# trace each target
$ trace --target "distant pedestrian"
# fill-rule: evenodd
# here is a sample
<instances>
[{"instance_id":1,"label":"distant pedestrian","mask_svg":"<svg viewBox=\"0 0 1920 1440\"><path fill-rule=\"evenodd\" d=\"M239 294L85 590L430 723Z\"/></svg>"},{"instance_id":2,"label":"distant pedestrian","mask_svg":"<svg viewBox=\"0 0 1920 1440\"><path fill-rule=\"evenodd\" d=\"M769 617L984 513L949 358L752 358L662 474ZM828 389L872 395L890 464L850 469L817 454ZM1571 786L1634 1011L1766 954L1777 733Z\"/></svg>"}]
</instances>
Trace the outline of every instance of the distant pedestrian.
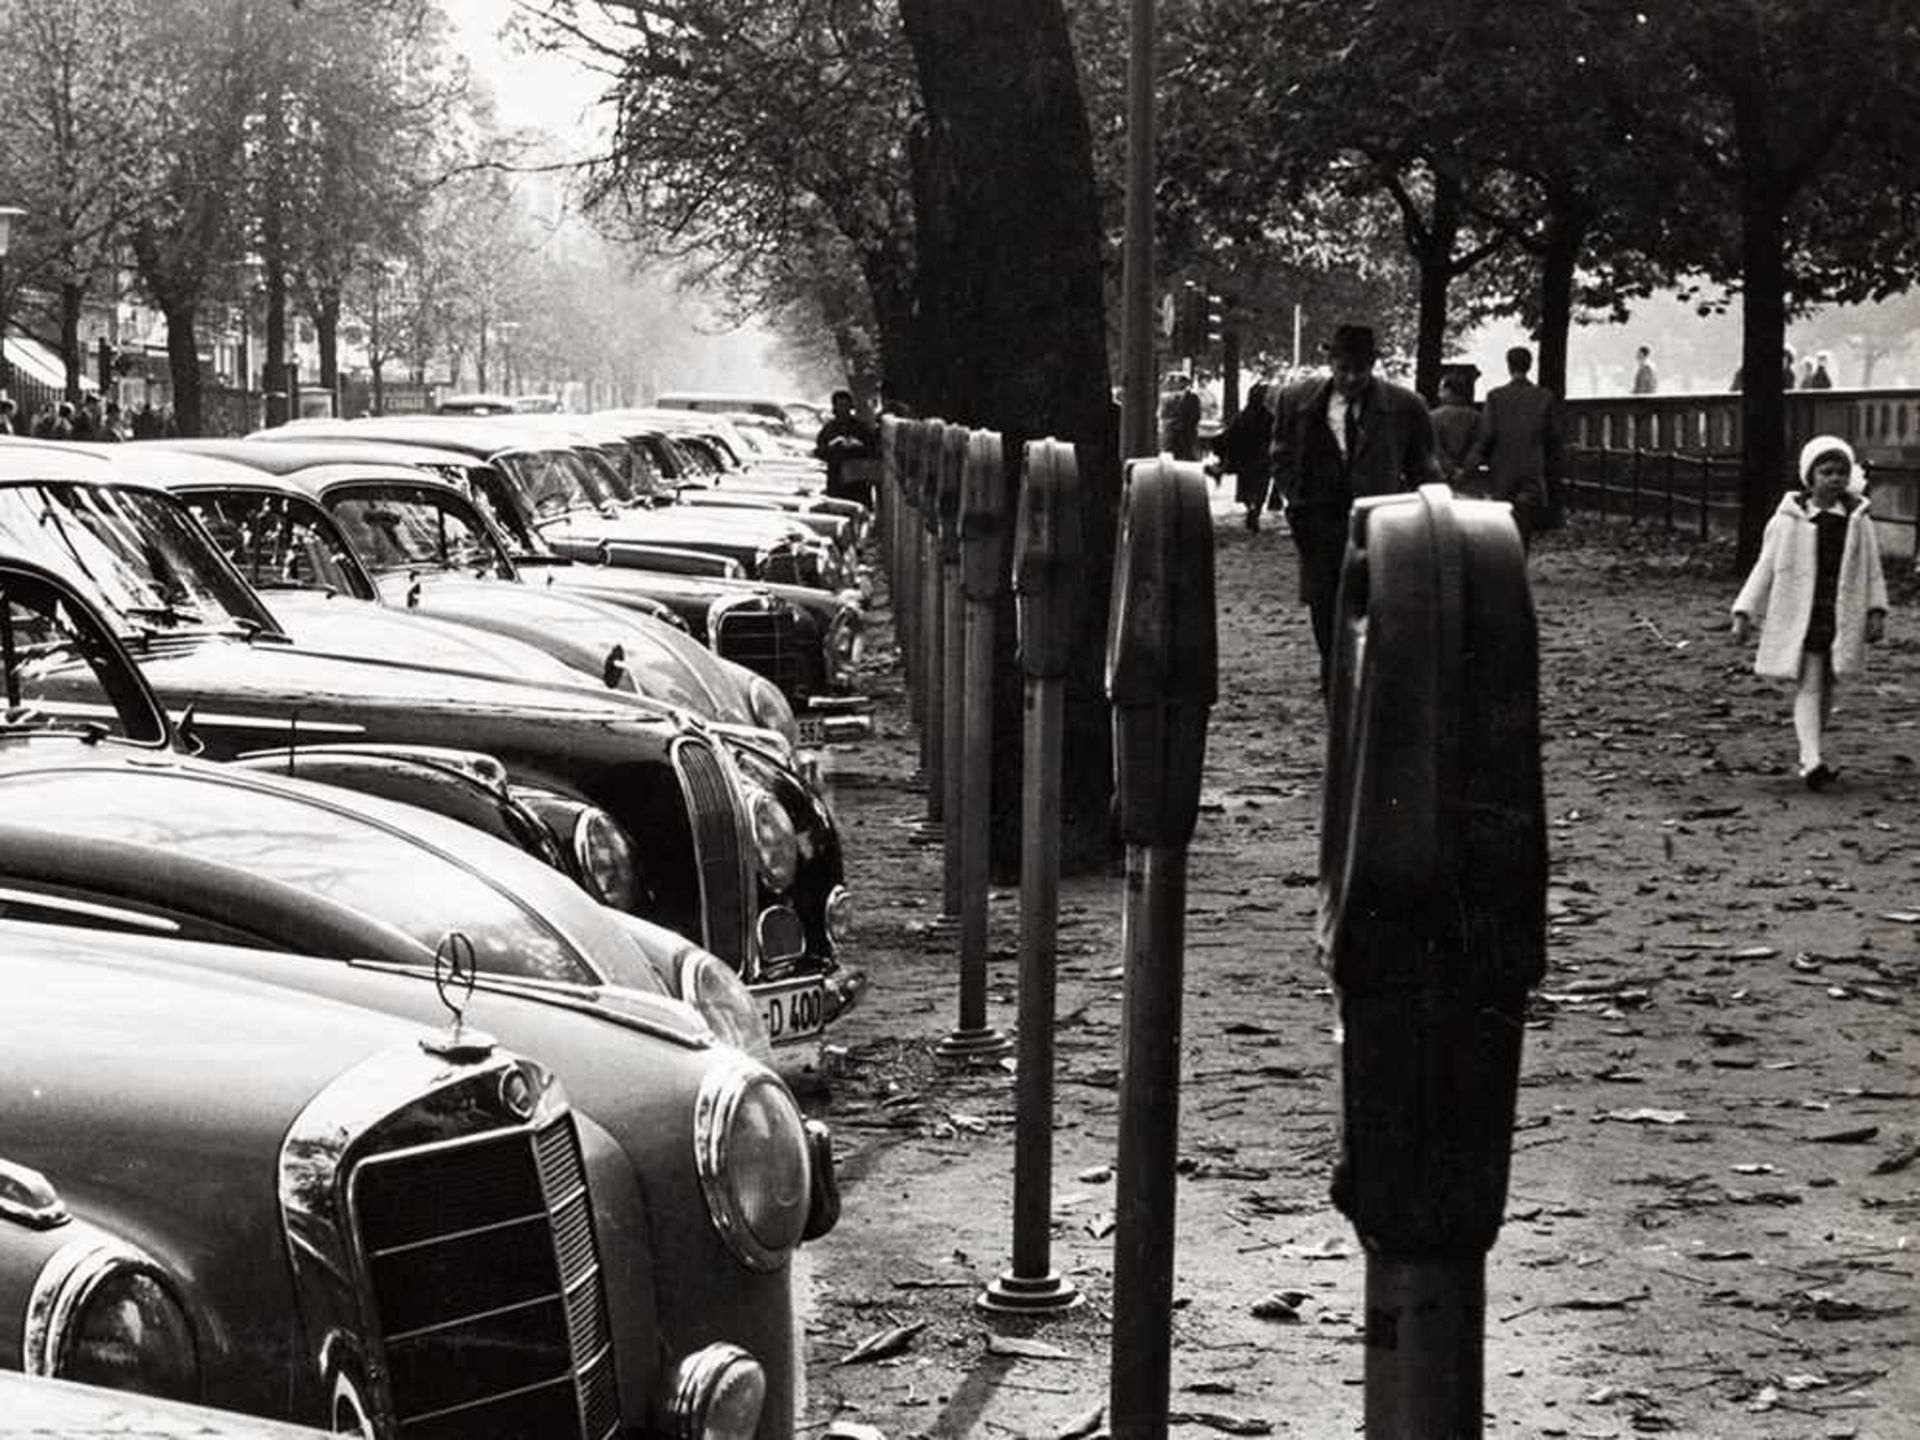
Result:
<instances>
[{"instance_id":1,"label":"distant pedestrian","mask_svg":"<svg viewBox=\"0 0 1920 1440\"><path fill-rule=\"evenodd\" d=\"M1733 604L1732 632L1736 643L1746 643L1755 617L1762 621L1755 673L1797 682L1793 713L1801 779L1810 790L1824 790L1838 775L1825 761L1823 746L1837 679L1864 670L1868 645L1881 640L1889 601L1875 531L1854 453L1845 439L1824 434L1806 442L1800 454L1801 488L1784 496L1766 528L1761 554Z\"/></svg>"},{"instance_id":2,"label":"distant pedestrian","mask_svg":"<svg viewBox=\"0 0 1920 1440\"><path fill-rule=\"evenodd\" d=\"M1193 461L1199 459L1199 429L1201 417L1201 406L1198 394L1194 391L1192 376L1185 371L1175 371L1169 377L1161 397L1159 410L1161 450L1178 460Z\"/></svg>"},{"instance_id":3,"label":"distant pedestrian","mask_svg":"<svg viewBox=\"0 0 1920 1440\"><path fill-rule=\"evenodd\" d=\"M1636 350L1636 367L1633 376L1631 390L1633 394L1655 394L1658 389L1658 376L1651 359L1651 352L1649 346L1641 345Z\"/></svg>"},{"instance_id":4,"label":"distant pedestrian","mask_svg":"<svg viewBox=\"0 0 1920 1440\"><path fill-rule=\"evenodd\" d=\"M1257 381L1250 388L1245 405L1229 424L1221 440L1223 468L1234 475L1236 501L1245 508L1244 524L1247 531L1257 533L1261 527L1261 513L1266 505L1271 482L1271 441L1273 417L1267 401L1272 387L1265 381Z\"/></svg>"},{"instance_id":5,"label":"distant pedestrian","mask_svg":"<svg viewBox=\"0 0 1920 1440\"><path fill-rule=\"evenodd\" d=\"M1784 390L1791 391L1796 388L1797 380L1795 365L1795 352L1790 346L1783 349L1782 370L1782 382Z\"/></svg>"},{"instance_id":6,"label":"distant pedestrian","mask_svg":"<svg viewBox=\"0 0 1920 1440\"><path fill-rule=\"evenodd\" d=\"M1564 446L1558 400L1552 391L1531 381L1532 353L1526 346L1515 346L1507 351L1508 382L1487 393L1476 457L1488 470L1487 491L1490 498L1509 502L1524 547L1528 545L1549 503L1549 485L1559 477Z\"/></svg>"},{"instance_id":7,"label":"distant pedestrian","mask_svg":"<svg viewBox=\"0 0 1920 1440\"><path fill-rule=\"evenodd\" d=\"M855 413L853 394L841 388L831 395L831 415L816 435L815 455L827 464L826 494L831 498L854 499L871 506L873 502L871 481L864 478L854 479L865 467L848 472L849 462L864 462L879 456L878 437L873 426Z\"/></svg>"},{"instance_id":8,"label":"distant pedestrian","mask_svg":"<svg viewBox=\"0 0 1920 1440\"><path fill-rule=\"evenodd\" d=\"M17 433L16 422L16 403L9 397L0 397L0 435L13 435Z\"/></svg>"},{"instance_id":9,"label":"distant pedestrian","mask_svg":"<svg viewBox=\"0 0 1920 1440\"><path fill-rule=\"evenodd\" d=\"M143 399L134 412L131 423L132 436L136 440L145 440L161 438L161 419L149 400Z\"/></svg>"},{"instance_id":10,"label":"distant pedestrian","mask_svg":"<svg viewBox=\"0 0 1920 1440\"><path fill-rule=\"evenodd\" d=\"M1815 374L1815 363L1811 355L1800 359L1796 387L1803 390L1813 388L1813 378Z\"/></svg>"},{"instance_id":11,"label":"distant pedestrian","mask_svg":"<svg viewBox=\"0 0 1920 1440\"><path fill-rule=\"evenodd\" d=\"M1466 494L1477 494L1480 488L1475 451L1480 437L1481 412L1468 400L1469 384L1458 373L1448 373L1439 383L1440 402L1432 411L1436 459L1442 480L1456 490Z\"/></svg>"},{"instance_id":12,"label":"distant pedestrian","mask_svg":"<svg viewBox=\"0 0 1920 1440\"><path fill-rule=\"evenodd\" d=\"M1823 390L1833 388L1830 352L1819 351L1812 364L1811 373L1803 383L1803 388Z\"/></svg>"},{"instance_id":13,"label":"distant pedestrian","mask_svg":"<svg viewBox=\"0 0 1920 1440\"><path fill-rule=\"evenodd\" d=\"M115 400L109 400L105 407L99 439L106 442L115 443L125 441L127 437L127 432L119 403Z\"/></svg>"},{"instance_id":14,"label":"distant pedestrian","mask_svg":"<svg viewBox=\"0 0 1920 1440\"><path fill-rule=\"evenodd\" d=\"M1347 541L1353 499L1408 490L1439 478L1432 423L1425 403L1417 393L1374 376L1377 349L1374 331L1365 325L1341 324L1327 347L1331 375L1290 386L1276 399L1272 455L1274 484L1285 496L1289 525L1299 558L1301 599L1307 604L1320 659L1320 689L1324 698L1330 678L1339 577Z\"/></svg>"},{"instance_id":15,"label":"distant pedestrian","mask_svg":"<svg viewBox=\"0 0 1920 1440\"><path fill-rule=\"evenodd\" d=\"M99 415L97 398L87 395L74 413L72 421L72 438L77 441L91 441L98 438L98 423Z\"/></svg>"}]
</instances>

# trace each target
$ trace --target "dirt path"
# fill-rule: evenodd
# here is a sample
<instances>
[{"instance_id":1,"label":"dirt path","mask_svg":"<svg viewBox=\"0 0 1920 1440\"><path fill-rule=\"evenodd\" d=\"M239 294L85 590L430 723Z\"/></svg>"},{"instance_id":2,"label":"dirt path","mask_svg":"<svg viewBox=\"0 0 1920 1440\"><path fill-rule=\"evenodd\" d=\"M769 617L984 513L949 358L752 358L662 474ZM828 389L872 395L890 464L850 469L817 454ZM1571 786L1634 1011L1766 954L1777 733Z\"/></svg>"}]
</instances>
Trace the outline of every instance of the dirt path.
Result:
<instances>
[{"instance_id":1,"label":"dirt path","mask_svg":"<svg viewBox=\"0 0 1920 1440\"><path fill-rule=\"evenodd\" d=\"M1722 631L1732 587L1717 561L1605 528L1552 536L1534 561L1553 866L1549 973L1528 1028L1507 1222L1489 1266L1488 1435L1920 1438L1920 1298L1912 1236L1920 1219L1920 1052L1913 1006L1920 967L1920 709L1920 611L1902 604L1867 681L1842 694L1830 760L1844 771L1838 789L1815 797L1796 784L1785 697L1751 674ZM1105 1400L1120 997L1117 881L1070 881L1063 896L1053 1255L1089 1302L1061 1320L987 1324L972 1299L1009 1262L1013 1096L1010 1068L955 1073L930 1053L956 1017L953 943L927 926L939 903L938 855L910 843L923 803L901 783L914 764L896 674L876 664L880 738L836 758L834 788L865 915L862 946L873 992L833 1037L848 1050L824 1112L840 1137L846 1218L811 1254L809 1433L1054 1436L1078 1431ZM1336 1106L1330 999L1312 949L1321 721L1288 542L1223 521L1218 535L1223 696L1213 718L1205 808L1191 855L1173 1390L1183 1432L1336 1436L1360 1431L1362 1256L1326 1197ZM992 1022L1014 1024L1015 897L995 892ZM890 1326L920 1326L894 1355L849 1364L839 1357ZM994 1354L995 1334L1043 1340L1060 1358ZM1257 1318L1255 1305L1284 1293L1295 1318Z\"/></svg>"}]
</instances>

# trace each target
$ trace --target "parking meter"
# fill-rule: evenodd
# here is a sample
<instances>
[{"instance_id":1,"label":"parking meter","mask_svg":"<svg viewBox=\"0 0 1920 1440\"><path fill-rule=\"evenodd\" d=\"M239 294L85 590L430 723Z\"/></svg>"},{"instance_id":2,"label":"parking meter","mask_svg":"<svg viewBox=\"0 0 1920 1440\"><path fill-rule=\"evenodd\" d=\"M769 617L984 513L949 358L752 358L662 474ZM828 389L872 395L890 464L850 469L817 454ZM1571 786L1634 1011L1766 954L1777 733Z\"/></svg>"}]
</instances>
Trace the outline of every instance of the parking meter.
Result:
<instances>
[{"instance_id":1,"label":"parking meter","mask_svg":"<svg viewBox=\"0 0 1920 1440\"><path fill-rule=\"evenodd\" d=\"M919 495L919 468L924 441L925 421L913 420L899 422L893 490L891 537L894 566L891 576L896 643L905 676L910 719L918 731L925 725L921 646L918 622L921 583L918 563L921 531L918 518Z\"/></svg>"},{"instance_id":2,"label":"parking meter","mask_svg":"<svg viewBox=\"0 0 1920 1440\"><path fill-rule=\"evenodd\" d=\"M961 481L971 434L968 427L950 424L943 432L936 463L935 515L941 573L941 652L944 702L941 767L944 793L942 805L944 858L941 923L957 924L960 916L959 863L961 844L964 721L965 647L964 633L966 604L960 571L959 516Z\"/></svg>"},{"instance_id":3,"label":"parking meter","mask_svg":"<svg viewBox=\"0 0 1920 1440\"><path fill-rule=\"evenodd\" d=\"M1027 443L1013 539L1012 572L1018 620L1019 656L1024 676L1019 995L1012 1266L987 1286L977 1302L987 1311L1045 1314L1071 1308L1082 1300L1076 1287L1053 1271L1050 1259L1054 1044L1060 853L1064 682L1082 618L1084 550L1081 489L1073 446L1050 439Z\"/></svg>"},{"instance_id":4,"label":"parking meter","mask_svg":"<svg viewBox=\"0 0 1920 1440\"><path fill-rule=\"evenodd\" d=\"M1479 1435L1483 1409L1484 1261L1504 1213L1526 994L1544 975L1547 854L1539 752L1536 628L1519 535L1506 505L1455 498L1444 485L1357 503L1339 595L1322 831L1321 941L1339 1001L1344 1135L1333 1195L1367 1249L1366 1421L1369 1436Z\"/></svg>"},{"instance_id":5,"label":"parking meter","mask_svg":"<svg viewBox=\"0 0 1920 1440\"><path fill-rule=\"evenodd\" d=\"M896 416L882 415L879 421L879 475L872 494L874 532L878 537L881 554L881 568L886 577L889 603L895 613L897 630L899 605L896 522L898 510L897 489L904 438L904 426Z\"/></svg>"},{"instance_id":6,"label":"parking meter","mask_svg":"<svg viewBox=\"0 0 1920 1440\"><path fill-rule=\"evenodd\" d=\"M995 608L1005 584L1005 517L1003 443L999 433L980 429L965 432L965 449L959 449L955 523L964 611L959 766L950 803L957 799L961 819L951 859L957 876L960 953L959 1024L937 1047L948 1058L998 1057L1010 1047L1005 1035L987 1024L988 876L992 787L992 711Z\"/></svg>"},{"instance_id":7,"label":"parking meter","mask_svg":"<svg viewBox=\"0 0 1920 1440\"><path fill-rule=\"evenodd\" d=\"M1207 478L1199 465L1162 459L1131 461L1122 501L1107 649L1107 690L1113 709L1117 810L1122 838L1127 842L1126 944L1114 1265L1110 1426L1114 1440L1165 1436L1168 1413L1187 846L1197 821L1207 725L1218 684L1213 531Z\"/></svg>"}]
</instances>

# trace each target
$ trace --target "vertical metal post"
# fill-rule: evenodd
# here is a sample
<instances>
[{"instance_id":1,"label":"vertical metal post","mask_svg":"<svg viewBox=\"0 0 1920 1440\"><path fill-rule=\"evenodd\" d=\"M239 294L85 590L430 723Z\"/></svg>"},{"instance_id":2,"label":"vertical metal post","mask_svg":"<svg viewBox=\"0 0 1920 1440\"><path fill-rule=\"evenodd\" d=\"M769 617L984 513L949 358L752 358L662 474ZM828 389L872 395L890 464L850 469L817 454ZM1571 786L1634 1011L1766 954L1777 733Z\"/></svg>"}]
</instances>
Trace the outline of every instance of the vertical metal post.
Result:
<instances>
[{"instance_id":1,"label":"vertical metal post","mask_svg":"<svg viewBox=\"0 0 1920 1440\"><path fill-rule=\"evenodd\" d=\"M943 447L937 459L938 473L937 517L941 579L941 652L943 707L941 742L943 877L943 901L938 923L957 924L960 916L960 866L965 720L965 621L966 601L961 582L958 519L960 477L970 433L965 426L949 425L943 433Z\"/></svg>"},{"instance_id":2,"label":"vertical metal post","mask_svg":"<svg viewBox=\"0 0 1920 1440\"><path fill-rule=\"evenodd\" d=\"M905 675L910 720L918 733L924 726L924 679L918 617L921 600L921 581L918 561L921 536L918 508L919 498L918 469L924 441L924 423L916 420L902 424L894 505L893 543L896 556L897 578L893 604L897 646Z\"/></svg>"},{"instance_id":3,"label":"vertical metal post","mask_svg":"<svg viewBox=\"0 0 1920 1440\"><path fill-rule=\"evenodd\" d=\"M960 818L956 859L960 949L959 1024L937 1047L948 1059L998 1057L1010 1047L1005 1035L987 1023L988 882L992 785L992 710L995 608L1004 585L1004 459L1002 438L995 431L973 430L957 456L961 469L956 521L964 615L964 728L957 798Z\"/></svg>"},{"instance_id":4,"label":"vertical metal post","mask_svg":"<svg viewBox=\"0 0 1920 1440\"><path fill-rule=\"evenodd\" d=\"M1212 520L1207 482L1201 466L1163 460L1133 462L1122 502L1107 656L1107 688L1113 707L1117 816L1128 851L1120 1120L1117 1166L1109 1428L1114 1440L1163 1440L1168 1424L1187 847L1197 819L1208 715L1218 692Z\"/></svg>"},{"instance_id":5,"label":"vertical metal post","mask_svg":"<svg viewBox=\"0 0 1920 1440\"><path fill-rule=\"evenodd\" d=\"M921 469L919 566L922 580L922 595L918 616L922 647L922 694L921 769L926 781L927 813L920 837L930 844L944 841L945 781L945 716L947 701L945 686L944 639L945 596L939 537L939 476L945 450L945 422L936 419L927 425Z\"/></svg>"},{"instance_id":6,"label":"vertical metal post","mask_svg":"<svg viewBox=\"0 0 1920 1440\"><path fill-rule=\"evenodd\" d=\"M1013 579L1018 598L1020 664L1025 675L1021 852L1019 1012L1017 1047L1012 1266L987 1286L977 1302L985 1310L1006 1313L1056 1313L1080 1304L1080 1292L1052 1269L1050 1249L1057 949L1065 677L1078 634L1084 551L1077 466L1072 446L1047 439L1027 444L1014 540Z\"/></svg>"},{"instance_id":7,"label":"vertical metal post","mask_svg":"<svg viewBox=\"0 0 1920 1440\"><path fill-rule=\"evenodd\" d=\"M1153 214L1155 188L1155 0L1132 0L1130 14L1130 46L1128 74L1126 237L1123 244L1122 382L1121 456L1149 456L1157 453L1153 291L1154 279Z\"/></svg>"}]
</instances>

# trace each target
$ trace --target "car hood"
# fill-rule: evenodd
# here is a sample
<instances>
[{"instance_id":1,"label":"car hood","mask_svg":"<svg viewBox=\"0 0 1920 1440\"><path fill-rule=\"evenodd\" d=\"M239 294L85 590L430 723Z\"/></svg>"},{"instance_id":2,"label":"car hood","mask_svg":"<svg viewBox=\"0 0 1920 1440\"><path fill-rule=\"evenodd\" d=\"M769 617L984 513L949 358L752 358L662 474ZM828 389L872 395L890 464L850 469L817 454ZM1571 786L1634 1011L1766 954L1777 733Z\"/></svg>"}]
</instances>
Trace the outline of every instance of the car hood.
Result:
<instances>
[{"instance_id":1,"label":"car hood","mask_svg":"<svg viewBox=\"0 0 1920 1440\"><path fill-rule=\"evenodd\" d=\"M539 685L476 674L442 671L375 657L346 657L313 653L296 646L207 638L183 644L158 643L144 651L136 643L133 656L154 687L174 706L198 698L201 717L227 703L269 706L282 715L294 696L303 712L317 721L332 713L397 709L425 719L433 714L518 712L547 717L551 722L630 723L659 726L665 734L675 723L669 710L645 697L588 687ZM342 733L328 733L322 726L306 737L310 742L359 738L366 728L348 723ZM262 745L286 738L283 729L262 741Z\"/></svg>"},{"instance_id":2,"label":"car hood","mask_svg":"<svg viewBox=\"0 0 1920 1440\"><path fill-rule=\"evenodd\" d=\"M598 685L598 676L573 667L540 647L436 617L393 610L378 603L324 592L303 590L272 593L270 606L291 639L304 651L347 657L366 657L412 665L468 672L539 684Z\"/></svg>"},{"instance_id":3,"label":"car hood","mask_svg":"<svg viewBox=\"0 0 1920 1440\"><path fill-rule=\"evenodd\" d=\"M86 933L0 921L0 970L7 986L7 1043L0 1047L0 1090L9 1100L0 1117L0 1156L44 1172L78 1214L139 1215L151 1231L127 1237L149 1243L203 1234L207 1253L234 1245L233 1230L257 1229L260 1255L277 1250L279 1145L301 1109L340 1074L379 1050L416 1044L423 1027L249 980L201 974L99 948Z\"/></svg>"},{"instance_id":4,"label":"car hood","mask_svg":"<svg viewBox=\"0 0 1920 1440\"><path fill-rule=\"evenodd\" d=\"M611 517L573 511L541 527L551 536L550 525L577 536L657 544L669 539L691 540L718 539L733 543L773 544L786 540L810 540L813 533L804 525L777 512L714 506L626 511Z\"/></svg>"},{"instance_id":5,"label":"car hood","mask_svg":"<svg viewBox=\"0 0 1920 1440\"><path fill-rule=\"evenodd\" d=\"M563 589L418 572L381 577L378 583L389 606L408 606L407 612L457 623L536 647L588 676L601 675L616 644L639 694L729 724L751 724L743 687L729 674L717 656L673 628L615 605Z\"/></svg>"},{"instance_id":6,"label":"car hood","mask_svg":"<svg viewBox=\"0 0 1920 1440\"><path fill-rule=\"evenodd\" d=\"M171 889L169 863L214 865L325 904L349 874L385 869L395 876L385 908L361 902L357 913L387 933L362 941L371 958L418 965L432 952L441 921L422 930L420 883L435 891L475 881L502 896L505 905L556 933L614 982L636 992L666 993L662 970L687 943L669 930L608 911L562 873L519 849L447 817L361 793L178 755L133 752L125 747L39 736L30 747L0 746L0 814L33 830L82 837L90 844L146 847L153 858L136 857L117 881L122 889L164 904ZM485 945L480 915L451 913L443 921ZM296 945L292 933L273 933L273 943ZM501 934L513 936L529 923L522 917ZM86 875L69 875L76 888L89 889ZM13 827L0 819L0 838Z\"/></svg>"}]
</instances>

